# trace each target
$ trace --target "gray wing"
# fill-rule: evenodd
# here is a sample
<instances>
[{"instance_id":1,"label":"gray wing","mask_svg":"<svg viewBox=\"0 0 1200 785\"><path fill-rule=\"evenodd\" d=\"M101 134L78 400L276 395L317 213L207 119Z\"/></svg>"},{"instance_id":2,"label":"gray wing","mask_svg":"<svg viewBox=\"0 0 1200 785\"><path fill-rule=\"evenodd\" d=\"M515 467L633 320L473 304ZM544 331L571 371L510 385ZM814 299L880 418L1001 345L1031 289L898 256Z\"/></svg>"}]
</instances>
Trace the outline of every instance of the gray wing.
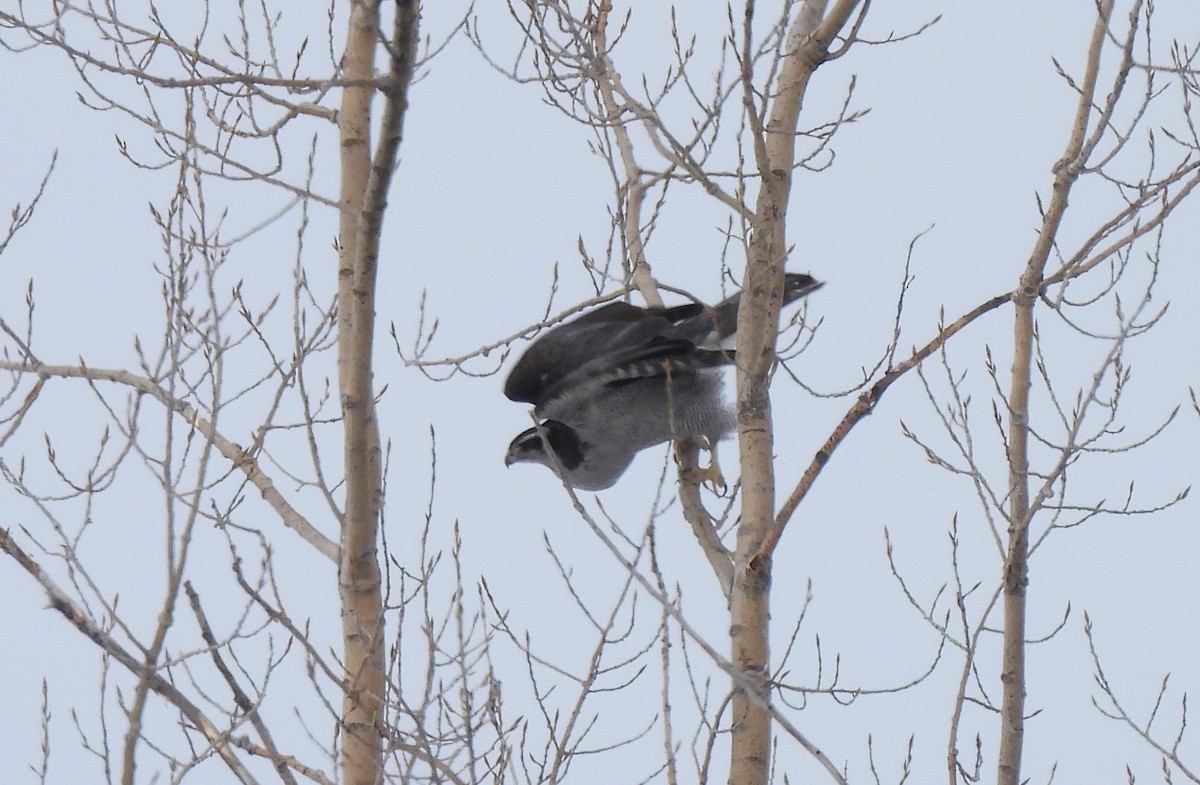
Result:
<instances>
[{"instance_id":1,"label":"gray wing","mask_svg":"<svg viewBox=\"0 0 1200 785\"><path fill-rule=\"evenodd\" d=\"M667 372L663 361L670 359L675 373L730 363L733 355L714 351L724 339L735 334L740 291L712 308L694 302L668 308L645 309L623 302L609 303L545 333L528 348L509 373L503 392L510 400L532 403L538 409L580 387L598 390L605 384L630 378L642 378ZM785 275L784 305L804 296L823 285L807 274L789 273Z\"/></svg>"},{"instance_id":2,"label":"gray wing","mask_svg":"<svg viewBox=\"0 0 1200 785\"><path fill-rule=\"evenodd\" d=\"M659 312L647 310L623 302L609 304L549 331L531 345L513 367L505 383L504 392L511 400L543 405L555 391L589 377L594 371L581 372L585 367L592 369L617 362L628 352L639 352L641 347L659 340L677 337L673 323Z\"/></svg>"},{"instance_id":3,"label":"gray wing","mask_svg":"<svg viewBox=\"0 0 1200 785\"><path fill-rule=\"evenodd\" d=\"M665 386L671 378L677 383L701 370L731 364L735 353L728 351L698 349L692 341L684 338L656 337L638 345L626 347L595 358L580 366L547 389L538 405L539 413L545 410L544 416L554 416L570 403L593 396L608 394L617 388L639 382L653 383Z\"/></svg>"}]
</instances>

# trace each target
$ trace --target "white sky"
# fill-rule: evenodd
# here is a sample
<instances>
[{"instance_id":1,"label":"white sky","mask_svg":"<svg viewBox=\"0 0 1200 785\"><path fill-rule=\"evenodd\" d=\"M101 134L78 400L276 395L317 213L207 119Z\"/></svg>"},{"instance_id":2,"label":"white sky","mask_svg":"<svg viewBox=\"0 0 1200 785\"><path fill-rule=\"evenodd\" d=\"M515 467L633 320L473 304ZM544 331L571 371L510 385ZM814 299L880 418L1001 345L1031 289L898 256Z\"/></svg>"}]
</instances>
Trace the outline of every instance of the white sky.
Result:
<instances>
[{"instance_id":1,"label":"white sky","mask_svg":"<svg viewBox=\"0 0 1200 785\"><path fill-rule=\"evenodd\" d=\"M387 527L393 548L411 565L426 505L431 427L439 450L432 547L446 549L457 521L469 585L483 575L511 619L565 669L581 671L593 644L588 627L563 594L544 536L575 573L580 595L599 610L612 602L625 576L575 515L555 477L536 466L503 467L502 452L529 415L500 395L501 375L433 383L398 359L385 330L393 322L404 350L414 341L421 291L440 325L431 356L461 355L540 319L555 263L561 272L555 311L591 296L575 245L603 256L612 190L603 161L588 151L589 132L543 104L538 86L508 83L459 38L431 63L414 91L388 220L380 279L377 382L388 386L380 416L392 445ZM900 353L932 337L942 308L948 320L1015 285L1039 225L1036 195L1046 196L1076 102L1050 58L1078 79L1091 29L1092 3L875 4L864 37L910 31L940 12L943 20L915 41L861 48L819 70L800 124L826 122L856 76L853 107L872 111L837 136L829 170L797 174L789 219L790 266L828 282L810 301L809 316L825 320L813 345L792 367L813 388L826 393L853 385L886 346L909 242L932 226L916 247ZM776 559L773 605L777 656L783 652L810 580L813 593L787 681L814 685L818 635L827 679L836 655L843 687L883 688L917 677L933 658L938 638L904 599L885 559L885 526L910 589L926 604L952 579L948 530L957 515L964 580L989 596L1000 564L969 482L934 468L901 433L901 421L939 449L950 446L915 375L908 375L841 447L795 518ZM117 154L114 133L149 154L148 134L125 118L80 107L74 73L55 52L3 56L0 207L27 202L55 149L60 159L36 217L0 259L0 314L20 325L27 281L36 285L35 342L43 361L133 367L133 334L152 341L158 328L161 246L146 205L169 199L174 173L136 171ZM1173 675L1160 730L1171 738L1180 694L1200 684L1196 505L1192 499L1153 517L1104 517L1051 536L1031 563L1029 632L1041 638L1071 609L1058 637L1031 649L1025 772L1035 782L1072 782L1124 782L1126 762L1147 782L1159 771L1157 759L1131 732L1098 715L1082 613L1092 619L1110 682L1144 720L1164 674ZM100 781L96 761L83 749L69 715L73 706L94 735L98 652L51 610L28 576L7 560L0 567L0 666L6 675L0 710L0 764L22 783L38 760L40 679L51 684L53 782ZM857 781L864 781L868 734L885 779L895 781L909 736L914 735L914 782L944 781L946 730L961 659L949 648L933 677L915 689L841 706L821 695L788 716ZM1172 304L1158 328L1126 347L1132 374L1119 420L1132 442L1168 415L1200 380L1193 341L1200 330L1200 210L1191 202L1177 213L1164 239L1154 306ZM144 468L131 464L96 507L85 545L103 588L148 636L162 581L162 501ZM1195 481L1198 418L1189 408L1161 438L1135 454L1089 456L1072 469L1074 502L1121 499L1134 481L1134 504L1159 505ZM721 296L719 263L725 214L698 189L675 191L647 251L658 279L713 301ZM50 386L25 433L0 449L10 467L25 457L46 486L43 431L69 467L86 468L100 425L93 400L61 382ZM1012 311L1002 307L953 340L948 359L970 393L978 448L994 483L1004 475L983 351L990 346L1002 381L1009 366ZM267 531L292 609L332 645L337 629L334 570L249 502L245 522ZM780 498L785 496L853 399L814 399L781 374L774 387ZM284 296L272 333L286 340L297 215L234 247L220 283L227 290L240 279L252 304ZM721 650L727 621L715 581L674 506L658 522L659 555L692 620ZM645 526L666 448L646 451L617 486L598 495L618 526L635 539ZM1063 401L1088 383L1106 346L1070 334L1042 307L1044 347ZM667 4L639 5L616 61L629 85L662 73ZM228 205L225 236L239 235L285 205L288 197L260 186L212 186L213 204ZM657 690L652 684L599 701L596 745L652 720ZM333 214L316 207L303 252L311 285L327 296L334 287ZM192 576L216 609L230 585L224 539L205 528ZM1113 195L1097 182L1079 186L1061 237L1068 248L1108 217ZM603 755L578 760L577 781L635 782L652 769L658 732L632 749L621 777ZM318 130L318 189L332 196L337 137L330 128L308 124L293 136L291 172L300 171L310 135ZM680 29L696 32L701 83L723 30L724 10L678 9ZM1191 2L1162 2L1154 46L1160 57L1172 36L1194 46L1200 31ZM968 705L959 745L965 756L982 733L986 778L993 776L997 721L993 715ZM37 510L6 486L0 488L0 525L52 540ZM503 11L479 8L481 33L502 57L514 52L514 27ZM796 783L815 770L803 752L784 741L778 765ZM998 700L997 635L979 659L986 690ZM428 7L424 29L437 40L462 11ZM1128 304L1147 277L1143 246L1121 294ZM288 22L320 39L326 20L287 8ZM1173 91L1149 124L1180 130ZM1035 396L1035 427L1056 435L1054 416L1042 394ZM249 410L223 424L242 443L255 423ZM514 689L508 715L523 713L520 668L501 679ZM1092 328L1111 324L1111 297L1082 317ZM657 611L642 597L638 641L649 634ZM1200 750L1190 734L1180 750L1194 765ZM945 372L931 362L927 371L944 397ZM721 453L731 474L737 449L729 442ZM83 512L74 504L63 520L76 527ZM301 496L306 510L321 514L314 497ZM678 706L690 702L678 674Z\"/></svg>"}]
</instances>

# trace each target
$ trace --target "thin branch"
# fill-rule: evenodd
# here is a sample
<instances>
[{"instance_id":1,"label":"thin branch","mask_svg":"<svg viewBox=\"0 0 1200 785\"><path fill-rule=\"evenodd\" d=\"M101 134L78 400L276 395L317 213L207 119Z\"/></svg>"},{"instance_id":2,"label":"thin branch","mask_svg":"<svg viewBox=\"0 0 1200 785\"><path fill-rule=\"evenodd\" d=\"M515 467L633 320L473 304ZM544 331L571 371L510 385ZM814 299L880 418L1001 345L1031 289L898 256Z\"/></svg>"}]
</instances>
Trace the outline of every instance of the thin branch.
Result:
<instances>
[{"instance_id":1,"label":"thin branch","mask_svg":"<svg viewBox=\"0 0 1200 785\"><path fill-rule=\"evenodd\" d=\"M42 378L80 378L90 382L105 381L116 383L152 397L168 410L177 414L213 444L223 456L244 473L284 523L327 558L336 563L339 557L339 547L319 531L285 499L269 476L262 471L252 451L247 451L221 433L187 401L173 396L151 379L122 370L92 368L83 364L76 366L16 363L0 359L0 369L33 375Z\"/></svg>"},{"instance_id":2,"label":"thin branch","mask_svg":"<svg viewBox=\"0 0 1200 785\"><path fill-rule=\"evenodd\" d=\"M152 690L178 709L203 736L242 785L256 785L257 781L231 750L228 731L220 731L194 703L154 669L144 664L113 639L106 631L96 624L12 538L8 529L0 529L0 549L11 557L40 584L48 596L50 607L57 611L80 632L92 641L133 675L147 683Z\"/></svg>"}]
</instances>

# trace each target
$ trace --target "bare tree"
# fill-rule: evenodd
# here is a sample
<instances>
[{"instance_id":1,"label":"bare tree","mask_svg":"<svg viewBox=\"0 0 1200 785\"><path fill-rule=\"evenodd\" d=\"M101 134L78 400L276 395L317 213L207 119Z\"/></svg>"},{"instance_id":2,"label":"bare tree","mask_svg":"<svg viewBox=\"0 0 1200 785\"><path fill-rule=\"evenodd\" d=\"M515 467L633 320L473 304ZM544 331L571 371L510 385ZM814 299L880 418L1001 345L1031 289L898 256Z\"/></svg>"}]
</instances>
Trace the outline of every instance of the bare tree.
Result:
<instances>
[{"instance_id":1,"label":"bare tree","mask_svg":"<svg viewBox=\"0 0 1200 785\"><path fill-rule=\"evenodd\" d=\"M141 750L152 749L182 772L216 754L241 782L258 781L246 759L263 758L285 783L300 775L329 782L321 766L282 751L259 708L266 694L246 691L245 678L262 689L283 660L270 655L254 677L239 660L236 643L278 626L302 648L318 696L331 686L341 695L332 747L342 782L381 782L388 755L420 760L433 771L447 768L431 737L414 744L399 741L398 701L389 693L385 605L378 541L383 499L383 467L372 366L375 285L384 216L418 52L418 4L359 2L329 7L329 60L324 69L305 56L310 38L282 26L280 16L264 8L199 8L167 16L154 10L137 22L108 5L64 3L2 15L11 48L48 47L61 51L76 70L85 103L131 117L154 145L121 143L121 150L138 169L177 169L173 198L154 214L162 233L164 330L157 356L139 341L140 372L50 363L34 348L32 293L23 332L5 318L5 370L11 373L5 441L21 429L50 381L77 379L92 389L122 444L111 457L107 429L86 478L75 483L61 467L67 497L93 504L126 460L138 460L157 473L167 504L168 583L150 641L136 635L75 545L91 521L73 530L50 509L63 496L36 490L21 468L4 465L9 484L44 510L58 545L51 548L30 532L26 535L71 576L71 589L61 586L39 559L4 531L3 548L42 584L56 609L137 680L131 699L121 699L127 723L120 758L112 761L107 740L98 752L125 782L134 782ZM278 352L273 302L253 307L239 283L224 294L222 269L243 237L229 238L206 196L215 180L292 193L286 213L264 217L264 226L290 213L300 215L293 288L292 351ZM237 522L243 492L254 487L277 517L337 567L342 627L340 655L326 655L274 596L270 536ZM219 637L211 625L202 595L187 578L197 526L207 519L224 532L244 601L239 622ZM339 218L337 252L323 273L339 285L334 305L319 302L308 283L308 260L301 250L310 205L334 206ZM338 132L341 180L335 196L314 187L312 160L295 162L290 135L301 122L333 125ZM182 713L193 757L189 760L147 728L151 692ZM201 680L188 690L174 671L189 671L207 656L233 701L211 717ZM323 352L337 349L338 414L330 414L326 393L308 389ZM279 490L278 480L290 477L325 499L327 522L322 526ZM289 450L278 437L292 428L304 433L311 462L306 479L293 473L273 450ZM325 423L340 423L343 436L342 479L329 478L317 435ZM241 398L255 398L260 418L246 447L227 436L222 421L242 419L235 406ZM225 371L243 350L255 347L268 357L252 379L228 380ZM179 649L176 613L190 606L204 642L199 650ZM247 572L241 559L247 533L262 549L257 574ZM147 400L168 415L161 431L148 427ZM340 55L333 25L340 20L347 30ZM386 55L386 69L375 71L378 51ZM417 583L428 582L428 571L416 571ZM401 599L402 608L429 589Z\"/></svg>"},{"instance_id":2,"label":"bare tree","mask_svg":"<svg viewBox=\"0 0 1200 785\"><path fill-rule=\"evenodd\" d=\"M132 177L171 176L152 206L162 313L159 332L137 335L129 363L103 366L47 343L30 281L23 312L1 311L0 469L16 511L0 525L0 547L100 657L99 709L72 718L79 743L109 780L233 778L240 782L565 782L571 779L754 784L822 777L836 783L911 779L921 763L911 736L898 762L883 763L870 727L860 728L866 749L829 749L806 707L909 694L938 677L953 683L945 754L934 762L950 783L1026 781L1032 560L1051 536L1102 517L1158 513L1184 498L1099 497L1079 478L1099 456L1139 452L1175 418L1130 436L1120 403L1131 382L1127 348L1161 317L1152 297L1159 269L1178 263L1160 245L1200 177L1194 45L1159 46L1150 4L1098 2L1091 28L1081 70L1058 66L1077 103L1063 151L1038 202L1041 222L1027 256L1011 262L1011 285L946 318L905 352L916 283L904 267L891 330L873 358L847 360L854 383L824 398L845 407L817 448L777 442L772 380L814 391L792 361L822 337L806 311L781 324L784 267L800 267L793 210L819 188L811 175L856 152L845 130L869 119L855 101L856 75L832 110L810 98L835 60L854 61L878 44L920 47L932 18L901 32L873 33L870 0L731 4L711 52L698 52L683 6L667 12L666 73L645 71L627 41L656 11L599 0L509 3L506 33L490 29L471 11L424 39L418 3L332 2L324 15L233 2L184 11L64 2L0 12L0 39L8 50L51 50L66 58L82 101L113 122ZM537 590L563 603L529 630L492 581L470 574L459 528L437 515L439 442L393 444L378 412L394 385L377 382L377 288L410 95L424 67L461 29L493 72L540 90L549 108L578 122L612 185L605 250L578 245L592 297L557 309L551 305L516 332L446 358L434 357L436 321L420 311L413 345L393 326L395 356L432 378L495 373L510 348L591 305L635 294L651 306L686 293L695 281L665 281L654 257L675 203L698 195L714 209L721 236L702 272L742 287L736 370L739 477L729 494L708 493L697 470L702 445L683 439L673 446L680 469L673 491L666 472L641 527L565 489L589 535L611 556L617 577L598 587L581 580L553 535L543 541L559 583ZM816 634L810 663L799 662L812 585L776 560L791 522L846 442L891 390L907 390L903 418L929 405L940 431L900 426L920 456L968 484L992 562L961 557L967 526L953 523L945 582L929 600L888 539L885 548L897 589L934 635L925 666L909 678L851 685ZM1089 619L1085 628L1103 710L1179 775L1195 780L1184 738L1186 702L1174 736L1155 724L1169 693L1165 679L1148 720L1139 718L1106 668ZM678 508L712 576L688 581L659 545ZM389 530L390 485L406 468L429 478L423 507ZM59 178L55 162L14 211L0 249L5 254L42 213L42 196ZM1012 350L971 352L966 329L1012 308ZM1092 348L1097 359L1081 376L1046 339L1066 335ZM43 690L41 783L51 781L51 681ZM145 575L112 574L97 542L127 549ZM771 588L795 597L791 629L771 624ZM780 454L813 454L797 477L779 473ZM262 242L272 251L255 276L244 268ZM96 440L87 446L65 421L77 413ZM1108 198L1103 212L1072 207L1094 192ZM567 636L578 648L574 661L547 643ZM111 522L145 518L154 524L122 533ZM151 488L155 512L128 512ZM922 254L918 236L906 250L909 265Z\"/></svg>"},{"instance_id":3,"label":"bare tree","mask_svg":"<svg viewBox=\"0 0 1200 785\"><path fill-rule=\"evenodd\" d=\"M958 730L971 679L978 679L980 635L998 612L1003 616L1001 698L977 701L999 715L998 782L1020 782L1025 713L1026 596L1030 553L1052 532L1100 515L1156 512L1176 504L1183 495L1148 506L1064 502L1067 467L1096 452L1131 451L1149 441L1171 422L1117 448L1109 444L1120 431L1116 406L1129 373L1123 359L1126 341L1154 327L1160 313L1149 310L1151 282L1131 308L1118 294L1143 240L1154 238L1195 186L1200 164L1190 97L1175 108L1177 159L1164 166L1155 155L1155 130L1146 120L1166 91L1161 79L1174 74L1185 97L1194 93L1191 49L1174 45L1171 67L1162 68L1149 31L1152 8L1134 1L1123 26L1114 24L1112 3L1099 3L1082 75L1058 71L1079 98L1065 153L1054 167L1038 238L1011 291L987 299L948 323L908 357L898 358L904 297L899 299L895 333L881 360L854 391L860 393L781 507L776 508L769 380L775 367L781 285L791 245L785 228L795 173L809 168L839 129L861 116L851 110L801 131L801 107L810 81L821 65L864 43L896 43L907 34L871 41L862 38L869 3L786 2L776 20L758 31L759 3L732 9L714 86L703 99L690 63L696 43L680 36L672 18L674 60L664 77L622 73L614 45L632 23L627 15L613 36L612 3L594 2L577 11L563 1L509 7L526 37L529 73L502 65L477 27L473 38L495 67L515 80L540 84L550 104L593 129L615 180L613 214L622 274L615 282L636 289L650 306L662 303L645 250L670 184L696 185L728 209L744 254L743 296L738 329L737 397L741 499L734 547L724 546L691 481L695 447L682 441L679 500L729 602L732 688L730 719L730 783L764 783L771 779L773 690L788 687L772 680L768 620L773 554L789 521L835 451L894 383L936 355L945 359L951 339L986 314L1011 304L1015 312L1014 358L1007 392L989 355L986 367L995 384L995 421L1006 426L1007 480L998 486L974 460L976 432L968 428L970 397L950 371L948 404L924 382L935 407L949 406L941 421L961 455L952 461L906 430L935 463L972 480L989 521L1004 520L1006 532L993 525L1004 577L976 620L964 621L963 637L953 635L934 610L912 601L940 635L965 653L947 757L950 783L979 779L979 764L969 765L958 754ZM1039 351L1034 313L1039 304L1083 335L1110 345L1094 373L1065 406ZM1118 208L1102 218L1088 217L1084 240L1068 255L1062 236L1069 195L1082 177L1116 193ZM1071 309L1097 307L1104 295L1075 300L1068 292L1109 271L1100 291L1116 295L1117 322L1099 335L1076 326ZM1031 415L1030 390L1039 372L1063 434L1052 437ZM844 775L793 727L788 730L840 783ZM693 112L674 122L664 109L678 92L686 96ZM1033 469L1031 443L1045 448L1048 465ZM1136 180L1117 174L1135 162L1146 169ZM611 268L584 256L594 275L609 276ZM961 608L969 592L955 566ZM736 170L724 170L713 160L736 160ZM800 139L812 140L813 150L797 154ZM1033 540L1029 534L1041 517L1049 519ZM1160 265L1156 248L1148 256L1152 272ZM461 367L467 355L438 363ZM1148 142L1149 156L1134 147L1141 138ZM1070 510L1081 516L1068 524L1061 519ZM1109 87L1098 84L1105 63ZM736 124L739 134L720 133Z\"/></svg>"}]
</instances>

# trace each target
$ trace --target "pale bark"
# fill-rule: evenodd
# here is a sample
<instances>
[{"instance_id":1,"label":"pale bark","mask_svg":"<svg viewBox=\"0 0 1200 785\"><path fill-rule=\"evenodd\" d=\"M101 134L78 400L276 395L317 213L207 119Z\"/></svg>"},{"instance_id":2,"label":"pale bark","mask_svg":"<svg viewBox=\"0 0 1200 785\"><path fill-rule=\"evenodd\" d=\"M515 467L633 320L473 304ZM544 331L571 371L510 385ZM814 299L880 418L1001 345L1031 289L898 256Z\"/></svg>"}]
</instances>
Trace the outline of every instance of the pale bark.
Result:
<instances>
[{"instance_id":1,"label":"pale bark","mask_svg":"<svg viewBox=\"0 0 1200 785\"><path fill-rule=\"evenodd\" d=\"M734 556L734 579L731 600L731 661L757 689L757 696L736 688L732 704L730 785L765 785L770 776L771 715L769 708L769 592L771 577L771 555L759 550L773 528L775 504L774 445L768 385L774 358L786 258L786 216L796 155L796 130L805 92L812 73L826 58L833 36L845 25L858 2L839 2L825 18L825 1L804 2L787 35L785 55L772 94L767 122L761 126L751 83L749 48L750 30L746 31L747 45L743 53L743 81L760 185L751 226L751 237L738 319L737 414L742 483L742 509ZM754 6L748 5L746 16L748 28Z\"/></svg>"},{"instance_id":2,"label":"pale bark","mask_svg":"<svg viewBox=\"0 0 1200 785\"><path fill-rule=\"evenodd\" d=\"M382 713L385 684L383 601L378 542L382 496L382 468L379 429L376 416L372 357L375 321L375 293L384 210L400 142L417 47L418 6L411 0L396 2L388 74L380 88L385 96L378 149L372 158L369 140L370 109L374 88L345 88L339 122L342 145L342 196L338 304L339 349L338 366L344 424L346 506L342 524L342 558L339 577L346 679L343 712L343 781L352 785L374 785L382 781L384 728ZM367 80L373 75L380 7L375 3L354 3L343 67L347 80Z\"/></svg>"},{"instance_id":3,"label":"pale bark","mask_svg":"<svg viewBox=\"0 0 1200 785\"><path fill-rule=\"evenodd\" d=\"M342 717L342 780L349 785L375 785L382 780L382 736L379 722L384 688L382 598L377 542L382 488L380 442L374 402L372 363L374 312L375 261L358 252L370 166L370 108L374 90L366 87L345 87L338 118L341 147L341 198L338 297L338 371L344 431L345 509L342 522L339 585L343 636L344 686ZM373 75L379 3L368 0L352 3L342 75L352 80L369 78Z\"/></svg>"},{"instance_id":4,"label":"pale bark","mask_svg":"<svg viewBox=\"0 0 1200 785\"><path fill-rule=\"evenodd\" d=\"M1102 50L1113 6L1111 0L1107 0L1100 5L1073 127L1065 152L1056 165L1053 192L1044 215L1038 238L1013 297L1015 311L1014 346L1009 404L1009 527L1003 579L1003 643L1001 672L1002 690L997 785L1018 785L1021 781L1021 763L1024 731L1026 627L1026 593L1028 581L1029 525L1036 508L1030 504L1029 469L1030 392L1034 359L1034 308L1043 286L1046 265L1053 248L1072 187L1082 171L1092 145L1086 144Z\"/></svg>"}]
</instances>

